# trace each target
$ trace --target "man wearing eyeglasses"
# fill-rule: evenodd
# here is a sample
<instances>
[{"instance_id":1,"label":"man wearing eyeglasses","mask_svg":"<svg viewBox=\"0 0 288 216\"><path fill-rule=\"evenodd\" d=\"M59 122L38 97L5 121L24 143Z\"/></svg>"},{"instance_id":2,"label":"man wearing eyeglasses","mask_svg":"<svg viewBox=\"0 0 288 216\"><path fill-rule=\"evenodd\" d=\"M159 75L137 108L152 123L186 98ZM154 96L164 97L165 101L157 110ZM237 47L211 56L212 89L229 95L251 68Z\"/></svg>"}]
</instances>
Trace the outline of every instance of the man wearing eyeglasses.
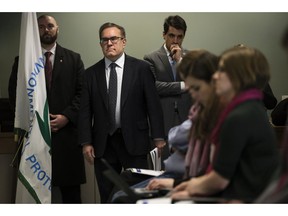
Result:
<instances>
[{"instance_id":1,"label":"man wearing eyeglasses","mask_svg":"<svg viewBox=\"0 0 288 216\"><path fill-rule=\"evenodd\" d=\"M52 203L81 203L81 184L86 183L84 160L81 147L77 142L77 126L80 97L82 84L81 80L84 72L84 65L79 54L60 46L56 41L59 33L59 27L54 17L47 15L41 15L38 19L38 25L41 45L45 64L45 69L49 61L51 68L50 78L46 77L46 85L48 102L50 115L52 160ZM9 98L13 107L15 107L18 63L19 58L16 56L9 82ZM58 194L60 189L61 198Z\"/></svg>"},{"instance_id":2,"label":"man wearing eyeglasses","mask_svg":"<svg viewBox=\"0 0 288 216\"><path fill-rule=\"evenodd\" d=\"M170 16L165 19L163 27L164 27L163 34L164 44L157 50L144 56L144 58L150 65L152 71L156 79L156 85L162 107L164 119L165 131L165 135L167 136L170 129L186 120L192 103L191 97L190 97L185 88L184 82L176 71L177 64L181 61L182 57L188 51L183 49L182 45L187 28L185 20L177 15L175 16ZM162 161L166 159L170 154L169 149L167 144L162 154Z\"/></svg>"},{"instance_id":3,"label":"man wearing eyeglasses","mask_svg":"<svg viewBox=\"0 0 288 216\"><path fill-rule=\"evenodd\" d=\"M97 181L102 203L107 203L113 188L113 184L102 174L105 169L100 159L105 158L108 163L120 174L123 169L132 168L139 168L148 169L147 155L151 149L150 138L150 133L155 145L159 150L165 147L163 117L159 97L156 90L154 77L148 63L125 54L124 49L126 45L126 35L123 27L113 23L105 23L99 28L100 46L105 57L86 70L84 77L79 119L79 134L80 142L83 147L83 155L89 163L94 164Z\"/></svg>"}]
</instances>

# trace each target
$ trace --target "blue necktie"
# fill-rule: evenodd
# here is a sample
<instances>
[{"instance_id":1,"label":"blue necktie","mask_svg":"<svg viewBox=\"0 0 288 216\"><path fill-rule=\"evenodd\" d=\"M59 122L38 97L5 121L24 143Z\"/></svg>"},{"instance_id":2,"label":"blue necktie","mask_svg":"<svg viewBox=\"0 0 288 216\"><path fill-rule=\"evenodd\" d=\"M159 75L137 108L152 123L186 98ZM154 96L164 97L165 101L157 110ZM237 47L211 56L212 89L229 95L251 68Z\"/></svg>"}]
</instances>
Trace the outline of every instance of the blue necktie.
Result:
<instances>
[{"instance_id":1,"label":"blue necktie","mask_svg":"<svg viewBox=\"0 0 288 216\"><path fill-rule=\"evenodd\" d=\"M176 69L176 61L172 60L171 65L171 66L173 73L174 81L176 81L176 72L177 74Z\"/></svg>"},{"instance_id":2,"label":"blue necktie","mask_svg":"<svg viewBox=\"0 0 288 216\"><path fill-rule=\"evenodd\" d=\"M108 91L109 99L109 121L110 125L109 132L111 136L115 131L116 129L116 117L115 115L116 111L117 93L117 75L115 67L116 67L116 63L111 63L110 66L110 70L109 89L109 93Z\"/></svg>"}]
</instances>

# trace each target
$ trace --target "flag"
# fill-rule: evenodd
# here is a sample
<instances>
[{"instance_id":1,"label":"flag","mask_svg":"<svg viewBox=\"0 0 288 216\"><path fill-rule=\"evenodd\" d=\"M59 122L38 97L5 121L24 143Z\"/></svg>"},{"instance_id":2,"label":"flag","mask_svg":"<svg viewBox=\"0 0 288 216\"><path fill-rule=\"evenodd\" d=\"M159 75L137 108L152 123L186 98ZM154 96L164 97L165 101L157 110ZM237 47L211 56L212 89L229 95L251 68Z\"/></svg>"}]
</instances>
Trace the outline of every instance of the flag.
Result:
<instances>
[{"instance_id":1,"label":"flag","mask_svg":"<svg viewBox=\"0 0 288 216\"><path fill-rule=\"evenodd\" d=\"M16 134L24 134L23 143L21 151L21 157L19 167L16 192L16 203L51 203L51 153L50 155L51 139L49 112L46 90L44 66L44 60L41 48L36 13L22 13L21 27L18 71L15 118L15 130Z\"/></svg>"}]
</instances>

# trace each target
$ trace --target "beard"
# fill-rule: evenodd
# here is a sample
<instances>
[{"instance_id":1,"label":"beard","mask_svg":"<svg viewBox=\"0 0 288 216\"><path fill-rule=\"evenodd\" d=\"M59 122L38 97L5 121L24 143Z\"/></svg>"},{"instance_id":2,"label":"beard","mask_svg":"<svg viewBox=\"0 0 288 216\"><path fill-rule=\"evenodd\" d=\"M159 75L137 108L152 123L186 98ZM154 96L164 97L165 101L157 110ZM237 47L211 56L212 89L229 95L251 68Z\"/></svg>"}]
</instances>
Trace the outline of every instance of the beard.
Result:
<instances>
[{"instance_id":1,"label":"beard","mask_svg":"<svg viewBox=\"0 0 288 216\"><path fill-rule=\"evenodd\" d=\"M49 45L53 44L57 39L58 34L57 33L53 36L49 34L43 34L41 37L40 35L40 40L42 44Z\"/></svg>"}]
</instances>

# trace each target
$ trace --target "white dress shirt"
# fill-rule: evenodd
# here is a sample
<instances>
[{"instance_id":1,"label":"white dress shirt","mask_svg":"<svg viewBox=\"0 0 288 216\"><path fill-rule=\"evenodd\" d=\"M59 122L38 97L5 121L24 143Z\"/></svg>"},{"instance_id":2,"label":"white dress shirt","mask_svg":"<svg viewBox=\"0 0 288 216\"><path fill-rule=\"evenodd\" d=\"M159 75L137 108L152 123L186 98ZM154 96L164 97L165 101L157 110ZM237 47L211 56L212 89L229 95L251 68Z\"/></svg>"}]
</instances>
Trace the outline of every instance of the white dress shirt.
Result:
<instances>
[{"instance_id":1,"label":"white dress shirt","mask_svg":"<svg viewBox=\"0 0 288 216\"><path fill-rule=\"evenodd\" d=\"M121 108L120 103L121 105L121 93L122 85L123 73L125 58L125 54L123 53L121 57L117 59L114 63L117 65L115 69L117 74L117 94L116 109L115 113L116 117L115 116L116 122L116 128L121 128L121 117L120 119ZM109 90L109 86L110 70L110 64L113 62L105 57L105 69L106 77L107 91Z\"/></svg>"}]
</instances>

